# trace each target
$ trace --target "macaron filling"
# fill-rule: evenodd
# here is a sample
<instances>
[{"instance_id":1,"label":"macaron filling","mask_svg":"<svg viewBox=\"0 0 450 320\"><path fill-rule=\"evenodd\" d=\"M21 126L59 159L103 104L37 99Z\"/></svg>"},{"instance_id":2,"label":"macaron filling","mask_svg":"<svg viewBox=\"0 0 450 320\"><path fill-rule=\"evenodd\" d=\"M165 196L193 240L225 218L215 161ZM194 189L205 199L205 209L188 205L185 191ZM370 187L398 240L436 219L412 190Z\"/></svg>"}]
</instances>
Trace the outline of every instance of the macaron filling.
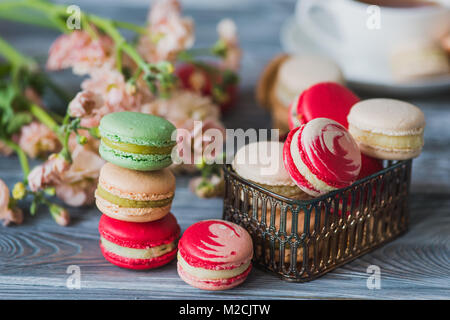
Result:
<instances>
[{"instance_id":1,"label":"macaron filling","mask_svg":"<svg viewBox=\"0 0 450 320\"><path fill-rule=\"evenodd\" d=\"M140 145L124 142L118 141L114 141L102 135L101 139L102 143L106 145L107 147L124 152L129 153L148 155L164 154L171 154L172 150L175 145L175 142L167 146L158 146Z\"/></svg>"},{"instance_id":2,"label":"macaron filling","mask_svg":"<svg viewBox=\"0 0 450 320\"><path fill-rule=\"evenodd\" d=\"M107 201L120 207L131 208L157 208L164 207L170 205L173 199L173 196L164 199L154 200L136 200L132 199L122 198L107 191L99 185L97 187L97 195Z\"/></svg>"},{"instance_id":3,"label":"macaron filling","mask_svg":"<svg viewBox=\"0 0 450 320\"><path fill-rule=\"evenodd\" d=\"M404 135L389 135L385 134L377 133L359 129L352 125L349 125L349 130L355 139L359 142L379 149L399 151L409 151L422 148L424 143L422 134Z\"/></svg>"},{"instance_id":4,"label":"macaron filling","mask_svg":"<svg viewBox=\"0 0 450 320\"><path fill-rule=\"evenodd\" d=\"M198 279L205 280L214 280L232 278L237 276L245 272L249 267L251 263L250 260L235 268L231 269L215 270L202 268L200 267L195 267L188 264L183 258L179 252L178 254L178 263L180 264L184 271Z\"/></svg>"},{"instance_id":5,"label":"macaron filling","mask_svg":"<svg viewBox=\"0 0 450 320\"><path fill-rule=\"evenodd\" d=\"M134 259L151 259L159 257L172 251L176 248L175 241L160 245L143 249L138 248L134 248L124 247L116 244L108 240L103 237L100 237L101 243L104 249L121 257L129 258Z\"/></svg>"}]
</instances>

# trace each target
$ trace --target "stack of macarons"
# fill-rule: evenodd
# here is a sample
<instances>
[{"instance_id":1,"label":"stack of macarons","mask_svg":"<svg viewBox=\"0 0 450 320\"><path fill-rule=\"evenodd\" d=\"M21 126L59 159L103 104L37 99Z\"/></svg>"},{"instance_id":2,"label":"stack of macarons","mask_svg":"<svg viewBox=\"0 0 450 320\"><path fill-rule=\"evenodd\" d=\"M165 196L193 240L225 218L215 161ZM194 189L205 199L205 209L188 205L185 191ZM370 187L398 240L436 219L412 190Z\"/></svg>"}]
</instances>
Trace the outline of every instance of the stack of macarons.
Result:
<instances>
[{"instance_id":1,"label":"stack of macarons","mask_svg":"<svg viewBox=\"0 0 450 320\"><path fill-rule=\"evenodd\" d=\"M175 143L171 138L175 128L169 121L153 115L131 112L118 112L106 115L101 120L99 128L101 139L99 153L107 162L101 169L97 189L95 193L97 206L103 214L99 222L100 248L105 258L111 263L124 268L135 269L149 269L167 264L176 256L180 227L170 210L175 191L175 177L167 167L171 164L171 153Z\"/></svg>"}]
</instances>

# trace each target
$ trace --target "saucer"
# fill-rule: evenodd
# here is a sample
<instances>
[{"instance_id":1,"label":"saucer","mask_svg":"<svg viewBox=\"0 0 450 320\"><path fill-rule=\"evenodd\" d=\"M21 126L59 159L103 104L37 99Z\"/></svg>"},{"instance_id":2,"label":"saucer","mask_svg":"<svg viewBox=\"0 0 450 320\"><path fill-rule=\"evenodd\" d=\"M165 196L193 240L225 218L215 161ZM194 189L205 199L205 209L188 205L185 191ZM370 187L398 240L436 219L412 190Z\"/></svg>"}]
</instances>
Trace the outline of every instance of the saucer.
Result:
<instances>
[{"instance_id":1,"label":"saucer","mask_svg":"<svg viewBox=\"0 0 450 320\"><path fill-rule=\"evenodd\" d=\"M373 68L369 71L363 69L355 66L354 60L348 55L344 54L336 57L331 56L303 31L297 24L294 16L290 16L283 24L281 28L280 35L281 44L285 52L292 54L304 54L328 56L336 61L340 66L349 85L357 89L380 92L397 95L412 94L427 94L450 89L450 75L437 76L423 80L419 80L402 83L400 83L394 79L388 68Z\"/></svg>"}]
</instances>

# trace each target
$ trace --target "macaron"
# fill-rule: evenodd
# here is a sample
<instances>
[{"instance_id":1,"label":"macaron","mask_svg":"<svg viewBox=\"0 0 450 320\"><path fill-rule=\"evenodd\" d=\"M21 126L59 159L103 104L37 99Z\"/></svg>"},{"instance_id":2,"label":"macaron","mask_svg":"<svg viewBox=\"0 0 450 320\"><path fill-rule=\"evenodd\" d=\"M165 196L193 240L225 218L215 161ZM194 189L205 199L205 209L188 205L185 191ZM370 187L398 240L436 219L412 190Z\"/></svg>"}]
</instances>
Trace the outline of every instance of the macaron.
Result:
<instances>
[{"instance_id":1,"label":"macaron","mask_svg":"<svg viewBox=\"0 0 450 320\"><path fill-rule=\"evenodd\" d=\"M103 256L111 263L120 267L131 269L149 269L158 267L166 264L171 261L175 257L177 250L177 242L180 232L180 228L174 216L170 213L161 219L156 221L141 223L135 223L117 220L109 217L103 214L99 222L100 242L100 246Z\"/></svg>"},{"instance_id":2,"label":"macaron","mask_svg":"<svg viewBox=\"0 0 450 320\"><path fill-rule=\"evenodd\" d=\"M316 118L328 118L341 124L348 130L348 125L347 116L354 105L361 100L349 89L338 83L325 82L314 85L306 90L295 100L291 104L289 114L289 126L291 130ZM358 180L379 171L383 168L381 161L363 154L361 154L362 164Z\"/></svg>"},{"instance_id":3,"label":"macaron","mask_svg":"<svg viewBox=\"0 0 450 320\"><path fill-rule=\"evenodd\" d=\"M364 154L380 159L395 160L402 160L417 157L421 152L424 142L423 133L424 135L425 119L423 112L417 107L412 104L403 101L392 99L369 99L357 103L351 110L348 116L349 130Z\"/></svg>"},{"instance_id":4,"label":"macaron","mask_svg":"<svg viewBox=\"0 0 450 320\"><path fill-rule=\"evenodd\" d=\"M290 132L284 144L283 154L284 162L286 168L294 182L305 192L313 196L319 196L332 191L349 186L357 180L361 167L361 154L355 141L348 131L340 124L333 120L325 118L316 118Z\"/></svg>"},{"instance_id":5,"label":"macaron","mask_svg":"<svg viewBox=\"0 0 450 320\"><path fill-rule=\"evenodd\" d=\"M123 112L110 113L101 119L99 129L101 137L101 141L99 149L100 155L107 161L122 167L130 169L146 171L157 170L167 167L172 163L171 155L172 149L176 143L172 138L172 134L176 129L170 122L160 117L148 114L127 111Z\"/></svg>"},{"instance_id":6,"label":"macaron","mask_svg":"<svg viewBox=\"0 0 450 320\"><path fill-rule=\"evenodd\" d=\"M328 118L337 122L348 128L347 116L352 108L360 99L349 89L338 83L328 82L323 82L315 85L306 90L296 99L291 103L289 111L289 128L291 130L316 118Z\"/></svg>"},{"instance_id":7,"label":"macaron","mask_svg":"<svg viewBox=\"0 0 450 320\"><path fill-rule=\"evenodd\" d=\"M253 255L253 246L251 237L246 230L238 225L231 222L220 220L204 220L191 225L184 233L179 242L178 261L177 267L179 276L187 283L200 289L209 290L223 290L232 288L242 283L247 277L252 267L251 262Z\"/></svg>"},{"instance_id":8,"label":"macaron","mask_svg":"<svg viewBox=\"0 0 450 320\"><path fill-rule=\"evenodd\" d=\"M298 56L291 56L282 63L278 71L275 92L276 98L287 108L294 99L305 90L314 85L321 82L331 82L344 83L344 78L342 72L337 64L333 61L325 57L317 56L300 55Z\"/></svg>"},{"instance_id":9,"label":"macaron","mask_svg":"<svg viewBox=\"0 0 450 320\"><path fill-rule=\"evenodd\" d=\"M232 165L233 169L239 176L268 190L286 197L298 199L302 199L308 197L292 180L283 163L283 143L276 141L260 141L248 144L240 148L235 155Z\"/></svg>"},{"instance_id":10,"label":"macaron","mask_svg":"<svg viewBox=\"0 0 450 320\"><path fill-rule=\"evenodd\" d=\"M111 163L107 163L100 169L99 181L95 194L97 207L103 213L115 219L133 222L145 222L157 220L162 218L169 213L174 195L175 191L175 178L170 169L166 168L156 171L137 171L124 168L115 165Z\"/></svg>"}]
</instances>

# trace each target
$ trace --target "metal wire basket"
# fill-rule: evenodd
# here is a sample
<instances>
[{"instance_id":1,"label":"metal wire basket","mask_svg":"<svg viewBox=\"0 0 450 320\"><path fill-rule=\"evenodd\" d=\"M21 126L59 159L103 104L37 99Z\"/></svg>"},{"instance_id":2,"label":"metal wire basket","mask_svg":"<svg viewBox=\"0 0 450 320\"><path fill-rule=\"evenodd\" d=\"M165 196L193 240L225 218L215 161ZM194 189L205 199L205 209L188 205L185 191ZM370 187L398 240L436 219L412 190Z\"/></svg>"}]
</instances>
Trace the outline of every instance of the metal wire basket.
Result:
<instances>
[{"instance_id":1,"label":"metal wire basket","mask_svg":"<svg viewBox=\"0 0 450 320\"><path fill-rule=\"evenodd\" d=\"M323 196L309 200L294 200L274 193L237 175L229 165L224 165L225 191L223 219L237 223L246 229L252 237L254 246L254 265L277 275L286 281L303 282L312 280L392 240L406 231L408 227L409 216L408 201L412 160L398 162L386 161L384 169L355 183L349 187L331 192Z\"/></svg>"}]
</instances>

